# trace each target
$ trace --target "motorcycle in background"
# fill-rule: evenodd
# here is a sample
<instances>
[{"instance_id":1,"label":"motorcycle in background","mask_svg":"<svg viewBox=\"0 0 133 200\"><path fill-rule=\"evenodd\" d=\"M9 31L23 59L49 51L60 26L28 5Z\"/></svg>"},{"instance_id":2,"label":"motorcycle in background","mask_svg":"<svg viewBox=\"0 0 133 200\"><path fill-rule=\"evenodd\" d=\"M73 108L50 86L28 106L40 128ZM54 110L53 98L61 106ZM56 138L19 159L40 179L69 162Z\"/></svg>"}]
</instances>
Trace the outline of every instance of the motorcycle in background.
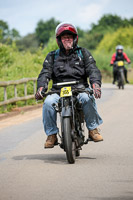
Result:
<instances>
[{"instance_id":1,"label":"motorcycle in background","mask_svg":"<svg viewBox=\"0 0 133 200\"><path fill-rule=\"evenodd\" d=\"M115 62L115 66L117 69L117 78L118 88L121 89L121 88L124 89L125 82L124 79L125 81L124 74L124 61L117 61Z\"/></svg>"}]
</instances>

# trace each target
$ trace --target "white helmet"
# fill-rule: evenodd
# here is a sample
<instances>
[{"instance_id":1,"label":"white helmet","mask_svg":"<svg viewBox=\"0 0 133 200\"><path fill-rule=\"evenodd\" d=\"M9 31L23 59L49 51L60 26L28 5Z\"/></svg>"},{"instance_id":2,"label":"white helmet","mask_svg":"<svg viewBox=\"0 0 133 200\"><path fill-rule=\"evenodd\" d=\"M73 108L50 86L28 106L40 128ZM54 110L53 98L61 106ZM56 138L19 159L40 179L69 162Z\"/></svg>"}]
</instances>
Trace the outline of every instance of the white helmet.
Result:
<instances>
[{"instance_id":1,"label":"white helmet","mask_svg":"<svg viewBox=\"0 0 133 200\"><path fill-rule=\"evenodd\" d=\"M123 46L121 45L117 45L116 48L116 50L123 50Z\"/></svg>"}]
</instances>

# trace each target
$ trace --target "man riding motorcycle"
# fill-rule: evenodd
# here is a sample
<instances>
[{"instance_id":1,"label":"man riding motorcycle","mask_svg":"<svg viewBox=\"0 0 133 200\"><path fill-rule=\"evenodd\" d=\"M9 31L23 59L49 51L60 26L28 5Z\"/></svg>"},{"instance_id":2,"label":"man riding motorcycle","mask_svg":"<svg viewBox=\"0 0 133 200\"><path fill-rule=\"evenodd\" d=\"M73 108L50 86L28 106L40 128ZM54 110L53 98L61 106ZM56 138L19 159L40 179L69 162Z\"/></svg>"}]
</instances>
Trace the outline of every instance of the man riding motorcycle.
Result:
<instances>
[{"instance_id":1,"label":"man riding motorcycle","mask_svg":"<svg viewBox=\"0 0 133 200\"><path fill-rule=\"evenodd\" d=\"M99 70L96 66L96 62L88 50L77 46L78 42L78 35L76 27L70 23L64 22L65 23L60 23L57 27L55 31L56 35L56 40L59 47L58 51L53 51L49 53L44 61L42 69L38 77L37 82L37 92L35 98L38 100L43 98L41 92L42 90L46 92L48 88L48 83L50 79L55 83L73 81L79 81L76 87L79 87L81 84L87 88L89 87L87 77L89 77L90 84L93 89L95 98L101 98L101 74ZM53 94L47 96L44 102L43 107L43 123L45 132L47 136L47 139L44 145L44 148L53 148L56 143L57 145L57 134L59 130L56 123L57 115L56 111L53 106L53 104L57 104L60 98L59 94ZM98 142L103 140L102 136L99 133L97 127L103 122L97 111L95 100L93 96L86 93L80 93L77 97L82 104L84 114L87 128L88 128L89 136L94 142ZM57 90L56 86L52 86L52 90Z\"/></svg>"},{"instance_id":2,"label":"man riding motorcycle","mask_svg":"<svg viewBox=\"0 0 133 200\"><path fill-rule=\"evenodd\" d=\"M125 61L125 59L128 63L129 64L131 63L130 59L128 57L124 51L123 53L123 46L121 45L117 45L116 48L116 53L113 54L110 62L111 67L113 64L113 84L115 84L115 82L117 79L117 66L115 64L116 61ZM124 66L124 74L126 83L130 83L129 82L127 79L127 70Z\"/></svg>"}]
</instances>

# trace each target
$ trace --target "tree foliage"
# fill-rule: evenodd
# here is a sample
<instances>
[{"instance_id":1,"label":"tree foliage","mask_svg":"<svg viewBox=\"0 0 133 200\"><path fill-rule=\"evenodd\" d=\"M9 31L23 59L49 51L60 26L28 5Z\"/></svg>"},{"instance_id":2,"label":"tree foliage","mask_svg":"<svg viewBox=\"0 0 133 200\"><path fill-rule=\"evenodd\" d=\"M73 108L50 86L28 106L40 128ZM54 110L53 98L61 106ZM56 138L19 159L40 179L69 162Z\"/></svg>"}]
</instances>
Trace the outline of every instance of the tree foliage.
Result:
<instances>
[{"instance_id":1,"label":"tree foliage","mask_svg":"<svg viewBox=\"0 0 133 200\"><path fill-rule=\"evenodd\" d=\"M16 41L17 46L20 51L30 50L32 53L35 53L37 50L39 46L39 42L38 41L35 33L31 34L29 34L19 40Z\"/></svg>"},{"instance_id":2,"label":"tree foliage","mask_svg":"<svg viewBox=\"0 0 133 200\"><path fill-rule=\"evenodd\" d=\"M21 36L20 35L18 31L17 30L13 28L10 32L10 38L15 41L20 39Z\"/></svg>"},{"instance_id":3,"label":"tree foliage","mask_svg":"<svg viewBox=\"0 0 133 200\"><path fill-rule=\"evenodd\" d=\"M108 15L104 15L98 22L98 25L96 25L92 27L92 31L93 31L99 27L101 27L101 29L105 29L109 27L111 27L115 30L119 28L119 27L123 25L123 20L121 19L122 18L116 15L106 14Z\"/></svg>"},{"instance_id":4,"label":"tree foliage","mask_svg":"<svg viewBox=\"0 0 133 200\"><path fill-rule=\"evenodd\" d=\"M19 33L16 29L12 28L14 29L10 30L8 25L7 22L6 22L2 20L0 20L0 42L8 44L10 44L14 41L19 40L21 37Z\"/></svg>"},{"instance_id":5,"label":"tree foliage","mask_svg":"<svg viewBox=\"0 0 133 200\"><path fill-rule=\"evenodd\" d=\"M103 39L99 44L97 48L97 51L103 52L107 53L108 52L114 51L115 47L120 44L124 46L125 48L128 47L133 48L133 26L129 26L131 27L124 27L124 28L122 27L117 30L117 31L113 33L109 33L105 34L105 35Z\"/></svg>"},{"instance_id":6,"label":"tree foliage","mask_svg":"<svg viewBox=\"0 0 133 200\"><path fill-rule=\"evenodd\" d=\"M2 20L0 20L0 29L3 37L1 38L3 38L8 35L9 29L8 24Z\"/></svg>"},{"instance_id":7,"label":"tree foliage","mask_svg":"<svg viewBox=\"0 0 133 200\"><path fill-rule=\"evenodd\" d=\"M54 35L55 29L56 27L59 23L59 21L57 21L53 18L51 18L51 19L45 22L42 20L39 21L37 25L36 29L35 33L36 32L37 39L39 40L39 44L44 44L42 45L46 44L51 36Z\"/></svg>"},{"instance_id":8,"label":"tree foliage","mask_svg":"<svg viewBox=\"0 0 133 200\"><path fill-rule=\"evenodd\" d=\"M8 67L12 64L14 60L13 55L13 48L12 47L8 45L9 46L0 43L0 70L1 72L2 68L4 68Z\"/></svg>"},{"instance_id":9,"label":"tree foliage","mask_svg":"<svg viewBox=\"0 0 133 200\"><path fill-rule=\"evenodd\" d=\"M81 41L82 41L81 44L84 44L85 47L92 50L96 49L99 43L103 38L106 33L112 33L117 30L121 27L128 27L132 25L133 25L133 18L129 19L131 20L123 19L116 15L107 14L102 17L101 18L98 22L97 24L92 24L91 26L91 30L87 31Z\"/></svg>"}]
</instances>

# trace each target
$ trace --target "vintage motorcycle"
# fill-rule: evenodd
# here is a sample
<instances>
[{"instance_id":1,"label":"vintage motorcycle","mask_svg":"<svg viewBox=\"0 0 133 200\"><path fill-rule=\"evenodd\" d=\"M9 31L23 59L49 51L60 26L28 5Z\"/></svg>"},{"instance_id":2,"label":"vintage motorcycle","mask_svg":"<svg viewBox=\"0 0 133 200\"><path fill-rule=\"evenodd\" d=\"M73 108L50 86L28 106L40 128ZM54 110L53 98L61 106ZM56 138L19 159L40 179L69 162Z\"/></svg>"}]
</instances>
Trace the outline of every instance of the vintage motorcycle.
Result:
<instances>
[{"instance_id":1,"label":"vintage motorcycle","mask_svg":"<svg viewBox=\"0 0 133 200\"><path fill-rule=\"evenodd\" d=\"M124 61L117 61L115 62L115 66L117 69L117 78L118 88L121 89L121 88L124 89L125 82L124 81Z\"/></svg>"},{"instance_id":2,"label":"vintage motorcycle","mask_svg":"<svg viewBox=\"0 0 133 200\"><path fill-rule=\"evenodd\" d=\"M61 133L59 133L59 138L60 136L61 143L59 143L60 147L66 152L66 156L68 161L68 163L72 164L76 162L75 161L76 157L80 156L80 150L82 150L82 148L81 148L84 144L88 144L88 142L92 140L89 138L85 138L84 129L84 116L81 103L76 98L79 93L86 92L89 96L89 94L92 95L93 94L93 90L87 91L84 86L76 87L73 86L79 83L78 81L73 81L69 82L66 82L54 84L54 86L61 86L60 99L57 105L53 104L54 109L58 112L59 112L61 127ZM50 91L46 93L41 94L45 97L48 95L55 93L59 93L59 89L58 91L54 91L50 90Z\"/></svg>"}]
</instances>

